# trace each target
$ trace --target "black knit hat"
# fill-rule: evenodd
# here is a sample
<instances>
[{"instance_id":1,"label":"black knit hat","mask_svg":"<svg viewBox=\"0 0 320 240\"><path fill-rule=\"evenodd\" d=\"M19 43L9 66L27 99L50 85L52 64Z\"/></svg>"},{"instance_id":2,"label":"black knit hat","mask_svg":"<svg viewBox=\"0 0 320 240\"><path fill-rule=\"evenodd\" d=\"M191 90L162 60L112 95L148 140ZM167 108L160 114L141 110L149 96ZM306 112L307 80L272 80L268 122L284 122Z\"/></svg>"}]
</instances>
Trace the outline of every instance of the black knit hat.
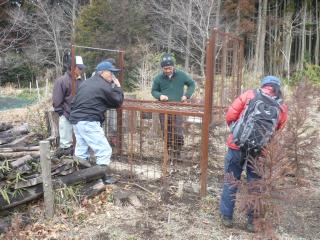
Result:
<instances>
[{"instance_id":1,"label":"black knit hat","mask_svg":"<svg viewBox=\"0 0 320 240\"><path fill-rule=\"evenodd\" d=\"M161 67L174 66L174 59L171 54L167 53L166 53L162 56L161 61Z\"/></svg>"}]
</instances>

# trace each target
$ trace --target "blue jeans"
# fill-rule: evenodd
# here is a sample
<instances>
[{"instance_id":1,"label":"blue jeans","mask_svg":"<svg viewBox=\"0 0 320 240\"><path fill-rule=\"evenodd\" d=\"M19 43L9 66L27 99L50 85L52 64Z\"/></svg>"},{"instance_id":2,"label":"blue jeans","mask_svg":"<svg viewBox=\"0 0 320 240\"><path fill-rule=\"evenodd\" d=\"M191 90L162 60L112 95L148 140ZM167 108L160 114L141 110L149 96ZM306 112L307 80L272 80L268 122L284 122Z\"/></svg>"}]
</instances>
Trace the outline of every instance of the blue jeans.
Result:
<instances>
[{"instance_id":1,"label":"blue jeans","mask_svg":"<svg viewBox=\"0 0 320 240\"><path fill-rule=\"evenodd\" d=\"M228 173L233 175L236 179L240 180L243 169L243 164L246 157L244 153L239 150L234 150L229 148L227 153L225 157L225 163L224 170L225 174ZM220 206L220 212L223 217L230 219L232 219L234 210L236 193L238 188L230 185L230 183L225 180L221 197ZM261 178L255 173L254 173L252 168L249 163L246 165L247 181L249 182ZM248 222L252 224L253 218L253 211L249 209L248 214Z\"/></svg>"},{"instance_id":2,"label":"blue jeans","mask_svg":"<svg viewBox=\"0 0 320 240\"><path fill-rule=\"evenodd\" d=\"M112 148L109 144L106 138L103 130L99 122L81 121L74 125L73 126L74 132L76 139L75 156L83 160L88 160L90 156L88 151L90 146L93 151L95 155L96 159L96 165L109 165L111 161Z\"/></svg>"}]
</instances>

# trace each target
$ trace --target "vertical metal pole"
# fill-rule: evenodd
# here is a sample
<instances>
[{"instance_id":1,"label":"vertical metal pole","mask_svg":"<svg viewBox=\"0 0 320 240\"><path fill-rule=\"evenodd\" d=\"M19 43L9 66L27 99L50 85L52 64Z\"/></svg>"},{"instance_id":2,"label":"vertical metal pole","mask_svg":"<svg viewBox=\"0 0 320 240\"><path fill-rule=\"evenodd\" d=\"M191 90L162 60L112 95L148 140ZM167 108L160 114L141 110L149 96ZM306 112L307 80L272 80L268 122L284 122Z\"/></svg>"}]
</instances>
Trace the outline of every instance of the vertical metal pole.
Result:
<instances>
[{"instance_id":1,"label":"vertical metal pole","mask_svg":"<svg viewBox=\"0 0 320 240\"><path fill-rule=\"evenodd\" d=\"M123 130L122 127L123 113L121 108L120 108L118 109L117 110L117 129L118 134L117 149L118 155L121 155L122 153L122 140L123 136L122 131ZM124 80L124 51L120 51L119 54L119 67L121 70L119 76L119 81L121 85L123 84Z\"/></svg>"},{"instance_id":2,"label":"vertical metal pole","mask_svg":"<svg viewBox=\"0 0 320 240\"><path fill-rule=\"evenodd\" d=\"M132 177L133 175L133 160L134 142L134 132L135 128L134 123L134 113L136 113L132 110L128 112L129 116L128 118L129 122L128 124L129 126L129 155L130 173Z\"/></svg>"},{"instance_id":3,"label":"vertical metal pole","mask_svg":"<svg viewBox=\"0 0 320 240\"><path fill-rule=\"evenodd\" d=\"M71 50L71 76L72 80L71 95L74 96L75 96L76 92L76 85L75 68L75 49L74 45L72 45Z\"/></svg>"},{"instance_id":4,"label":"vertical metal pole","mask_svg":"<svg viewBox=\"0 0 320 240\"><path fill-rule=\"evenodd\" d=\"M71 91L71 95L74 97L76 94L76 84L75 67L75 48L73 44L71 47L71 78L72 82ZM73 153L75 152L76 140L74 133L73 131L72 134L72 139Z\"/></svg>"},{"instance_id":5,"label":"vertical metal pole","mask_svg":"<svg viewBox=\"0 0 320 240\"><path fill-rule=\"evenodd\" d=\"M143 119L143 113L141 110L139 113L140 115L139 134L140 142L139 140L140 154L140 160L144 159L143 158L143 140L144 142L143 135L144 122Z\"/></svg>"},{"instance_id":6,"label":"vertical metal pole","mask_svg":"<svg viewBox=\"0 0 320 240\"><path fill-rule=\"evenodd\" d=\"M168 115L166 112L164 115L164 151L163 160L162 171L163 175L163 179L164 181L167 175L167 171L168 155L168 150L167 146L168 142Z\"/></svg>"},{"instance_id":7,"label":"vertical metal pole","mask_svg":"<svg viewBox=\"0 0 320 240\"><path fill-rule=\"evenodd\" d=\"M205 95L205 102L204 106L205 106L203 119L202 126L202 138L201 155L200 168L201 172L200 179L200 192L201 196L205 196L207 193L207 179L208 159L208 155L209 133L209 126L211 118L212 112L212 101L213 95L212 97L213 92L214 68L215 63L214 59L216 34L216 29L214 29L212 36L207 44L206 57L206 72Z\"/></svg>"},{"instance_id":8,"label":"vertical metal pole","mask_svg":"<svg viewBox=\"0 0 320 240\"><path fill-rule=\"evenodd\" d=\"M49 141L40 141L40 160L43 183L44 199L44 203L45 211L44 209L45 216L47 219L51 219L53 217L54 213L54 200L52 184L51 173L51 161L49 157Z\"/></svg>"}]
</instances>

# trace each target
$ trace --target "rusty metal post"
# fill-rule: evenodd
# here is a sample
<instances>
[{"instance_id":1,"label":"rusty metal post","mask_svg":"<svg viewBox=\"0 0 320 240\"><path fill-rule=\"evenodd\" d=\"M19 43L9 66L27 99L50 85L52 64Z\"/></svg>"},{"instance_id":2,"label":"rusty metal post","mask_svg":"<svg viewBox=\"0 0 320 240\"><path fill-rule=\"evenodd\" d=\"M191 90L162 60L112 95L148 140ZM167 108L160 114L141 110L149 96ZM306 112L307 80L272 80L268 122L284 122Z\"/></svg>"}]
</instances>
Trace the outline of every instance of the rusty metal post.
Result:
<instances>
[{"instance_id":1,"label":"rusty metal post","mask_svg":"<svg viewBox=\"0 0 320 240\"><path fill-rule=\"evenodd\" d=\"M118 109L117 110L117 130L118 134L117 145L117 149L118 155L121 155L122 153L122 138L123 136L122 131L122 127L123 113L121 108L120 108ZM119 67L121 70L119 76L119 81L121 85L123 84L124 80L124 51L119 51Z\"/></svg>"},{"instance_id":2,"label":"rusty metal post","mask_svg":"<svg viewBox=\"0 0 320 240\"><path fill-rule=\"evenodd\" d=\"M208 155L209 133L209 126L211 118L212 112L212 101L214 73L215 62L214 59L215 53L216 29L214 29L212 36L207 44L206 57L206 72L205 93L205 97L204 112L202 128L202 141L201 152L200 169L201 173L200 178L200 192L201 196L205 196L207 193L207 179L208 159Z\"/></svg>"},{"instance_id":3,"label":"rusty metal post","mask_svg":"<svg viewBox=\"0 0 320 240\"><path fill-rule=\"evenodd\" d=\"M167 172L168 156L168 146L167 148L168 140L168 115L166 112L164 115L164 132L163 130L164 136L164 147L163 162L162 169L163 179L164 181L167 176Z\"/></svg>"},{"instance_id":4,"label":"rusty metal post","mask_svg":"<svg viewBox=\"0 0 320 240\"><path fill-rule=\"evenodd\" d=\"M143 116L143 112L141 111L139 112L140 117L139 120L140 118L139 131L139 140L140 156L140 160L142 160L143 156L143 131L144 125Z\"/></svg>"},{"instance_id":5,"label":"rusty metal post","mask_svg":"<svg viewBox=\"0 0 320 240\"><path fill-rule=\"evenodd\" d=\"M73 44L71 47L71 78L72 82L71 91L71 95L74 97L76 94L76 84L75 67L75 47ZM72 139L73 153L75 152L76 140L74 132L72 130Z\"/></svg>"},{"instance_id":6,"label":"rusty metal post","mask_svg":"<svg viewBox=\"0 0 320 240\"><path fill-rule=\"evenodd\" d=\"M75 68L75 48L73 44L71 47L71 76L72 80L71 95L74 96L75 96L76 92L76 85Z\"/></svg>"},{"instance_id":7,"label":"rusty metal post","mask_svg":"<svg viewBox=\"0 0 320 240\"><path fill-rule=\"evenodd\" d=\"M133 161L134 143L134 132L135 128L134 123L134 116L135 111L129 111L128 114L129 115L128 118L129 124L128 122L129 132L129 136L128 134L129 140L129 155L128 153L129 158L130 170L131 178L133 175Z\"/></svg>"}]
</instances>

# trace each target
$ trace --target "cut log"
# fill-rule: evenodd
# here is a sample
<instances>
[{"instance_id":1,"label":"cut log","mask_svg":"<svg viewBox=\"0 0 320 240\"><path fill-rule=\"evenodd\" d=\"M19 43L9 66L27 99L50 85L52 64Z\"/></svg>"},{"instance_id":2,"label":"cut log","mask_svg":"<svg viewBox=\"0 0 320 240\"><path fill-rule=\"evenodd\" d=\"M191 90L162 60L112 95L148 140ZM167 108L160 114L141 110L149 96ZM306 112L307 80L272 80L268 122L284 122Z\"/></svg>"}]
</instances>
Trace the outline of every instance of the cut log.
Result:
<instances>
[{"instance_id":1,"label":"cut log","mask_svg":"<svg viewBox=\"0 0 320 240\"><path fill-rule=\"evenodd\" d=\"M34 158L30 155L26 155L26 156L21 157L14 161L10 162L10 164L13 168L17 168L21 166L27 162L28 161L32 160Z\"/></svg>"},{"instance_id":2,"label":"cut log","mask_svg":"<svg viewBox=\"0 0 320 240\"><path fill-rule=\"evenodd\" d=\"M8 159L13 158L19 158L27 155L31 155L34 159L35 158L40 156L40 152L38 151L30 151L26 152L20 152L4 153L0 153L0 158L1 156Z\"/></svg>"},{"instance_id":3,"label":"cut log","mask_svg":"<svg viewBox=\"0 0 320 240\"><path fill-rule=\"evenodd\" d=\"M72 174L64 176L58 178L59 181L67 185L74 184L82 182L87 182L92 180L101 178L105 176L105 170L99 166L96 166L89 168L74 172ZM58 181L53 181L56 183L58 183Z\"/></svg>"},{"instance_id":4,"label":"cut log","mask_svg":"<svg viewBox=\"0 0 320 240\"><path fill-rule=\"evenodd\" d=\"M78 171L66 176L64 176L53 179L53 185L56 187L61 187L61 185L68 185L75 184L81 182L89 182L93 180L100 179L105 176L105 170L98 166L93 167L89 168ZM39 197L43 195L43 189L41 184L36 185L36 186L28 188L20 194L16 194L15 196L10 196L10 204L0 195L0 210L4 210L26 203Z\"/></svg>"},{"instance_id":5,"label":"cut log","mask_svg":"<svg viewBox=\"0 0 320 240\"><path fill-rule=\"evenodd\" d=\"M25 181L20 181L15 184L15 189L25 188L27 187L34 186L38 184L42 183L42 176L39 176L34 178L23 180Z\"/></svg>"},{"instance_id":6,"label":"cut log","mask_svg":"<svg viewBox=\"0 0 320 240\"><path fill-rule=\"evenodd\" d=\"M2 122L1 124L0 122L0 132L5 131L14 127L13 126L11 123L6 123Z\"/></svg>"},{"instance_id":7,"label":"cut log","mask_svg":"<svg viewBox=\"0 0 320 240\"><path fill-rule=\"evenodd\" d=\"M28 134L23 136L19 138L11 140L7 143L2 145L1 147L15 147L21 145L23 145L33 137L37 134L33 133L30 133Z\"/></svg>"},{"instance_id":8,"label":"cut log","mask_svg":"<svg viewBox=\"0 0 320 240\"><path fill-rule=\"evenodd\" d=\"M29 132L28 129L27 124L23 124L19 126L15 126L14 128L1 132L0 133L0 138L16 137L21 135L26 134Z\"/></svg>"},{"instance_id":9,"label":"cut log","mask_svg":"<svg viewBox=\"0 0 320 240\"><path fill-rule=\"evenodd\" d=\"M14 140L16 138L12 137L0 137L0 145L6 144Z\"/></svg>"},{"instance_id":10,"label":"cut log","mask_svg":"<svg viewBox=\"0 0 320 240\"><path fill-rule=\"evenodd\" d=\"M22 192L22 194L15 194L14 196L10 197L10 203L8 203L1 195L0 198L0 210L4 210L7 209L12 208L21 204L26 203L33 200L38 198L39 197L43 195L42 185L38 185L34 187L31 187Z\"/></svg>"},{"instance_id":11,"label":"cut log","mask_svg":"<svg viewBox=\"0 0 320 240\"><path fill-rule=\"evenodd\" d=\"M1 153L10 152L14 152L29 151L40 151L39 146L33 146L29 147L9 147L11 148L7 147L0 147L0 155Z\"/></svg>"}]
</instances>

